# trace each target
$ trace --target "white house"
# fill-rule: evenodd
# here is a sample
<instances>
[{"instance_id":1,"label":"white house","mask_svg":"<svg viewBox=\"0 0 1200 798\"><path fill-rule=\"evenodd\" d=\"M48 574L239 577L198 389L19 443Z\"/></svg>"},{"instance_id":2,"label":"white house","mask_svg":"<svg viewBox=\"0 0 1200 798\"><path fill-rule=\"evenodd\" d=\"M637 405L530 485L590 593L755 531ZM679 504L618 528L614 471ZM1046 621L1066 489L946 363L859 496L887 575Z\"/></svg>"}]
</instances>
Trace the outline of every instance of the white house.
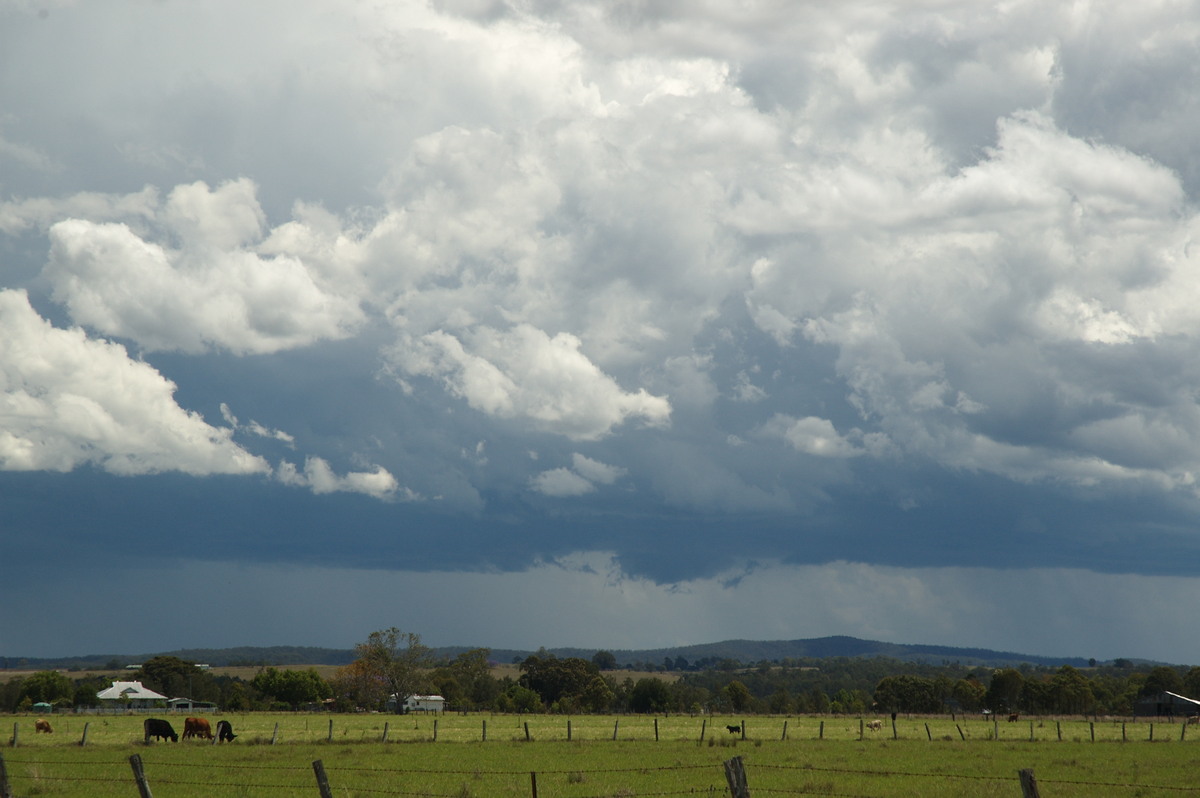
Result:
<instances>
[{"instance_id":1,"label":"white house","mask_svg":"<svg viewBox=\"0 0 1200 798\"><path fill-rule=\"evenodd\" d=\"M109 702L118 706L145 707L151 707L156 702L167 700L165 696L144 687L140 681L114 681L111 687L97 693L97 698L103 702Z\"/></svg>"},{"instance_id":2,"label":"white house","mask_svg":"<svg viewBox=\"0 0 1200 798\"><path fill-rule=\"evenodd\" d=\"M444 711L445 699L439 695L413 695L404 700L403 712L407 713L414 712L428 712L439 713ZM388 711L394 711L396 703L396 696L394 693L387 701Z\"/></svg>"}]
</instances>

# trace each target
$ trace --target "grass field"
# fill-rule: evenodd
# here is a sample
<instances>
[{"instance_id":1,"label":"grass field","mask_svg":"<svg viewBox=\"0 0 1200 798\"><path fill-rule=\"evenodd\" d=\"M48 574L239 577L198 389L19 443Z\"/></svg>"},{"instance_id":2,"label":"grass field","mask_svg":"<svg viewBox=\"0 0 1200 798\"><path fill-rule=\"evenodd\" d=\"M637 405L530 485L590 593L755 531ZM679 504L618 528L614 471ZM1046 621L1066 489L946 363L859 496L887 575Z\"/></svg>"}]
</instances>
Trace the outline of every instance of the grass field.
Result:
<instances>
[{"instance_id":1,"label":"grass field","mask_svg":"<svg viewBox=\"0 0 1200 798\"><path fill-rule=\"evenodd\" d=\"M1146 723L1095 723L1073 719L993 724L982 720L943 717L899 719L895 728L860 735L858 718L748 717L746 739L725 730L741 718L657 717L645 716L579 716L568 719L560 716L451 715L435 718L416 716L272 714L216 715L231 720L239 737L234 743L214 746L203 740L142 744L140 716L52 716L54 735L33 734L33 716L0 716L9 726L1 739L7 743L17 723L18 746L0 749L15 796L138 796L128 757L139 754L155 798L319 795L311 763L321 759L336 797L377 796L532 796L535 780L539 798L598 798L610 796L728 795L722 762L742 756L752 794L871 796L1020 796L1017 770L1033 768L1044 798L1095 796L1144 796L1200 794L1195 776L1200 760L1200 729L1181 740L1181 725L1162 723ZM88 722L88 746L78 745ZM178 732L183 720L171 718Z\"/></svg>"}]
</instances>

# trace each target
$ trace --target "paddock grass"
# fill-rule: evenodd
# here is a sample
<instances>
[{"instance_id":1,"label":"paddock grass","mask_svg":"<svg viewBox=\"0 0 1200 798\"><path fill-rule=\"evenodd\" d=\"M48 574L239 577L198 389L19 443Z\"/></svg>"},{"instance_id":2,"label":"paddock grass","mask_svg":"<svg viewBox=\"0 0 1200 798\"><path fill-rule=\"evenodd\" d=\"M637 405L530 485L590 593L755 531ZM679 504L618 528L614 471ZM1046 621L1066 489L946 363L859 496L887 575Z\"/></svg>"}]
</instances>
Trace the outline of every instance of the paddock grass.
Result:
<instances>
[{"instance_id":1,"label":"paddock grass","mask_svg":"<svg viewBox=\"0 0 1200 798\"><path fill-rule=\"evenodd\" d=\"M252 713L211 715L209 720L230 719L239 737L234 743L215 745L200 740L142 744L141 716L50 716L55 733L34 735L32 716L0 716L8 725L0 741L9 743L13 723L19 724L18 746L0 748L16 796L137 796L128 757L139 754L156 798L318 795L312 762L322 760L335 796L346 798L387 795L479 797L531 795L534 778L540 798L709 794L728 795L722 762L742 756L752 794L876 796L1019 796L1018 769L1033 768L1044 797L1200 795L1194 774L1200 762L1200 729L1181 740L1181 725L1155 722L1153 743L1149 723L1126 722L1123 743L1120 720L1093 724L1079 719L1033 720L1033 742L1028 720L1011 723L944 717L898 719L894 740L889 718L883 730L859 735L858 717L746 717L746 740L724 727L741 724L741 717L658 717L659 740L655 741L653 716L571 716L571 741L565 716L451 715L438 718L436 743L432 716L345 715ZM78 746L85 722L89 723L87 747ZM182 718L170 718L181 733ZM381 742L386 722L389 742ZM485 720L488 740L481 740Z\"/></svg>"}]
</instances>

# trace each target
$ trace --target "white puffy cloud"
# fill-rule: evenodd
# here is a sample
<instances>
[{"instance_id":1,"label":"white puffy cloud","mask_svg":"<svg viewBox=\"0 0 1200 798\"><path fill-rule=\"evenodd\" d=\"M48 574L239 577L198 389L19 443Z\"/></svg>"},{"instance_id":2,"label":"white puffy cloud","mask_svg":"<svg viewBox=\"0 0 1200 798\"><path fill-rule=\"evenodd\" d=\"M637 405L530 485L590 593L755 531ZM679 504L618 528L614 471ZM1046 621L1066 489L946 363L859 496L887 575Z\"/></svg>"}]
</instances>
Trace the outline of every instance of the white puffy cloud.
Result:
<instances>
[{"instance_id":1,"label":"white puffy cloud","mask_svg":"<svg viewBox=\"0 0 1200 798\"><path fill-rule=\"evenodd\" d=\"M781 437L796 450L806 454L826 458L840 458L853 457L863 453L862 449L838 433L830 420L810 416L798 420L779 413L763 427L763 434Z\"/></svg>"},{"instance_id":2,"label":"white puffy cloud","mask_svg":"<svg viewBox=\"0 0 1200 798\"><path fill-rule=\"evenodd\" d=\"M566 468L557 468L542 472L532 478L531 485L534 490L545 495L555 497L570 497L584 495L595 491L595 487L592 482L575 472Z\"/></svg>"},{"instance_id":3,"label":"white puffy cloud","mask_svg":"<svg viewBox=\"0 0 1200 798\"><path fill-rule=\"evenodd\" d=\"M267 463L230 441L231 429L210 426L198 414L182 410L174 400L175 385L148 365L131 359L122 345L88 338L80 328L58 329L37 314L24 291L0 290L0 469L67 471L89 463L116 474L128 475L175 471L196 475L269 473Z\"/></svg>"},{"instance_id":4,"label":"white puffy cloud","mask_svg":"<svg viewBox=\"0 0 1200 798\"><path fill-rule=\"evenodd\" d=\"M670 421L670 405L666 398L652 395L642 388L635 393L626 392L582 353L580 339L566 332L552 336L528 324L520 324L506 331L480 327L463 336L465 341L441 330L397 345L390 352L395 363L407 373L441 378L450 391L466 400L471 407L493 416L525 419L540 429L561 434L576 440L595 440L630 418L652 425L664 425Z\"/></svg>"},{"instance_id":5,"label":"white puffy cloud","mask_svg":"<svg viewBox=\"0 0 1200 798\"><path fill-rule=\"evenodd\" d=\"M237 354L263 354L347 336L363 317L356 301L333 290L324 279L296 258L282 255L263 257L251 247L262 235L263 213L256 200L253 183L237 179L212 190L202 182L175 187L155 216L168 235L181 241L177 249L145 239L124 223L66 219L50 226L51 252L44 274L53 287L53 297L66 306L74 321L108 335L131 339L147 350L179 350L195 354L211 348L225 348Z\"/></svg>"},{"instance_id":6,"label":"white puffy cloud","mask_svg":"<svg viewBox=\"0 0 1200 798\"><path fill-rule=\"evenodd\" d=\"M391 499L399 496L405 500L413 500L420 498L409 489L401 487L393 475L384 468L377 465L373 471L349 472L343 476L338 476L326 460L316 456L308 456L302 472L290 461L283 461L277 470L277 477L283 484L309 488L316 494L339 492L361 493L380 499Z\"/></svg>"}]
</instances>

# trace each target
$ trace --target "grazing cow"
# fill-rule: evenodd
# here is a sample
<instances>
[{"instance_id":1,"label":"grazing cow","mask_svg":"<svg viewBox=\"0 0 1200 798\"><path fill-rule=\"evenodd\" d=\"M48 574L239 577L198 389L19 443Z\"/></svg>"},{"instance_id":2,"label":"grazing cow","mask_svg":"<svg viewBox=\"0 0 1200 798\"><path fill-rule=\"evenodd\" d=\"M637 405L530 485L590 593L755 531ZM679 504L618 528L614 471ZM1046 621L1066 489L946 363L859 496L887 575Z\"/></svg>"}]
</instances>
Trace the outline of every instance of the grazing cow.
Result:
<instances>
[{"instance_id":1,"label":"grazing cow","mask_svg":"<svg viewBox=\"0 0 1200 798\"><path fill-rule=\"evenodd\" d=\"M225 720L221 720L217 722L217 738L219 742L229 741L232 742L236 736L232 731L232 727L229 721Z\"/></svg>"},{"instance_id":2,"label":"grazing cow","mask_svg":"<svg viewBox=\"0 0 1200 798\"><path fill-rule=\"evenodd\" d=\"M151 718L147 718L144 722L144 742L148 743L151 737L163 740L169 739L173 742L178 742L178 737L170 723L165 720Z\"/></svg>"},{"instance_id":3,"label":"grazing cow","mask_svg":"<svg viewBox=\"0 0 1200 798\"><path fill-rule=\"evenodd\" d=\"M35 721L35 733L52 733L52 728L49 722L40 718Z\"/></svg>"},{"instance_id":4,"label":"grazing cow","mask_svg":"<svg viewBox=\"0 0 1200 798\"><path fill-rule=\"evenodd\" d=\"M741 733L742 729L740 725L727 725L727 730L732 734L736 734Z\"/></svg>"},{"instance_id":5,"label":"grazing cow","mask_svg":"<svg viewBox=\"0 0 1200 798\"><path fill-rule=\"evenodd\" d=\"M189 717L185 719L183 738L188 739L192 737L199 737L205 739L212 740L213 738L209 722L203 718Z\"/></svg>"},{"instance_id":6,"label":"grazing cow","mask_svg":"<svg viewBox=\"0 0 1200 798\"><path fill-rule=\"evenodd\" d=\"M1019 713L1013 713L1008 716L1007 721L1011 723L1019 720Z\"/></svg>"},{"instance_id":7,"label":"grazing cow","mask_svg":"<svg viewBox=\"0 0 1200 798\"><path fill-rule=\"evenodd\" d=\"M1200 714L1195 716L1189 716L1187 719L1186 724L1189 725L1200 723Z\"/></svg>"},{"instance_id":8,"label":"grazing cow","mask_svg":"<svg viewBox=\"0 0 1200 798\"><path fill-rule=\"evenodd\" d=\"M867 726L869 730L874 731L878 731L882 729L882 721L876 719L868 722Z\"/></svg>"}]
</instances>

